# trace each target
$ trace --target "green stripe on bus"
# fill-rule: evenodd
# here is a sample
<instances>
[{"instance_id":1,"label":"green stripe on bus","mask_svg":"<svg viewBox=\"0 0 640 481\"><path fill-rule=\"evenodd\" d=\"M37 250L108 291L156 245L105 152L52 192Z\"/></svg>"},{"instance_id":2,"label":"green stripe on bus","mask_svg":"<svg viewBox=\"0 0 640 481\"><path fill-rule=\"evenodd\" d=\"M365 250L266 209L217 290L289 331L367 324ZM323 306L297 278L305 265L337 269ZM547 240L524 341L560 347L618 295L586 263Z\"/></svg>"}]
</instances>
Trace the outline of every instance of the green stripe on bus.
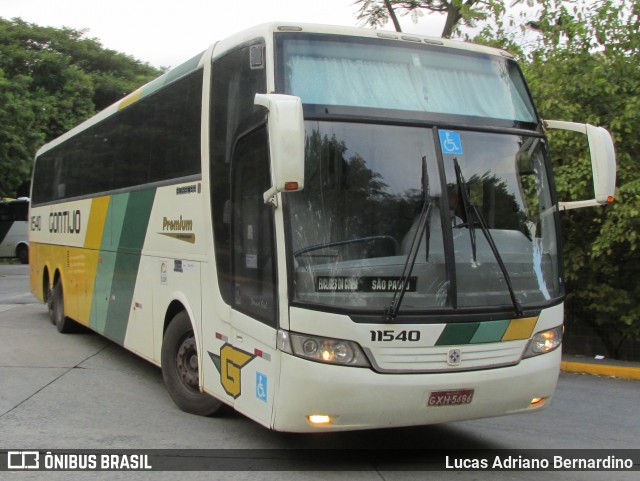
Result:
<instances>
[{"instance_id":1,"label":"green stripe on bus","mask_svg":"<svg viewBox=\"0 0 640 481\"><path fill-rule=\"evenodd\" d=\"M525 339L529 336L537 318L526 319L490 321L454 324L447 324L445 328L434 345L454 345L475 344L497 342L519 339ZM511 326L512 331L517 326L520 330L513 336L505 336ZM523 327L519 325L525 324L527 325ZM524 327L528 330L524 333Z\"/></svg>"},{"instance_id":2,"label":"green stripe on bus","mask_svg":"<svg viewBox=\"0 0 640 481\"><path fill-rule=\"evenodd\" d=\"M447 324L445 328L436 342L435 345L454 345L469 344L477 331L481 323L477 322L465 323Z\"/></svg>"},{"instance_id":3,"label":"green stripe on bus","mask_svg":"<svg viewBox=\"0 0 640 481\"><path fill-rule=\"evenodd\" d=\"M501 320L499 321L494 321L482 322L470 342L472 344L481 343L500 342L509 325L511 320Z\"/></svg>"},{"instance_id":4,"label":"green stripe on bus","mask_svg":"<svg viewBox=\"0 0 640 481\"><path fill-rule=\"evenodd\" d=\"M126 193L112 196L110 201L103 238L101 249L112 251L116 251L120 244L120 239L123 229L124 231L123 220L126 214L130 193Z\"/></svg>"},{"instance_id":5,"label":"green stripe on bus","mask_svg":"<svg viewBox=\"0 0 640 481\"><path fill-rule=\"evenodd\" d=\"M164 80L162 85L166 85L198 69L199 64L202 57L205 52L200 52L200 53L168 72L162 77Z\"/></svg>"},{"instance_id":6,"label":"green stripe on bus","mask_svg":"<svg viewBox=\"0 0 640 481\"><path fill-rule=\"evenodd\" d=\"M130 103L124 104L121 108L125 107L138 100L146 97L161 89L165 86L178 79L185 76L198 69L199 62L205 52L201 52L201 53L192 58L163 75L155 79L142 87L141 89L139 98L132 99Z\"/></svg>"},{"instance_id":7,"label":"green stripe on bus","mask_svg":"<svg viewBox=\"0 0 640 481\"><path fill-rule=\"evenodd\" d=\"M94 284L94 292L92 300L91 314L89 326L98 332L104 333L108 308L110 301L110 294L114 271L115 260L116 256L115 252L100 250L99 257Z\"/></svg>"},{"instance_id":8,"label":"green stripe on bus","mask_svg":"<svg viewBox=\"0 0 640 481\"><path fill-rule=\"evenodd\" d=\"M113 284L111 291L111 302L108 308L104 335L122 345L125 338L136 280L150 215L156 192L154 188L130 193L124 218L115 262L113 279L117 282Z\"/></svg>"},{"instance_id":9,"label":"green stripe on bus","mask_svg":"<svg viewBox=\"0 0 640 481\"><path fill-rule=\"evenodd\" d=\"M92 303L90 326L97 331L104 334L106 326L107 315L110 304L114 301L111 294L117 255L116 251L123 228L122 222L125 216L129 197L129 193L112 196L110 199L101 241L98 265L94 285L94 293Z\"/></svg>"}]
</instances>

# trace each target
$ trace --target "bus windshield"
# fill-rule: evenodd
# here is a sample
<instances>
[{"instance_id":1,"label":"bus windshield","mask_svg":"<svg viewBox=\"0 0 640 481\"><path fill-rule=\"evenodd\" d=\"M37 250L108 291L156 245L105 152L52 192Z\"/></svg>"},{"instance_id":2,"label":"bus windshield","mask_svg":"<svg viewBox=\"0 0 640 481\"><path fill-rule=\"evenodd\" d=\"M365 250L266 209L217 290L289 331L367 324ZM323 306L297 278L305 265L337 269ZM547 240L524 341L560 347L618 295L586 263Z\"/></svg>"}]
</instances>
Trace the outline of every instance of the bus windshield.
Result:
<instances>
[{"instance_id":1,"label":"bus windshield","mask_svg":"<svg viewBox=\"0 0 640 481\"><path fill-rule=\"evenodd\" d=\"M302 98L304 103L327 106L346 106L471 116L525 122L536 122L536 114L516 63L498 56L460 50L450 53L453 49L424 45L342 37L329 37L314 35L286 36L279 43L284 91Z\"/></svg>"},{"instance_id":2,"label":"bus windshield","mask_svg":"<svg viewBox=\"0 0 640 481\"><path fill-rule=\"evenodd\" d=\"M305 189L285 196L290 227L288 233L293 302L352 312L385 313L402 291L400 314L437 312L454 308L505 310L535 309L559 301L562 293L553 198L548 175L546 143L535 129L536 115L517 67L502 57L402 43L392 46L382 41L346 41L294 37L279 42L281 87L285 93L300 96L305 105L340 106L342 116L332 116L330 109L311 110L325 113L306 115ZM375 109L377 120L389 116L390 122L358 122L364 108ZM424 120L398 125L397 120L412 111L428 114ZM530 133L500 128L505 120L529 128ZM330 88L332 80L341 85L340 89ZM470 125L493 126L491 130Z\"/></svg>"},{"instance_id":3,"label":"bus windshield","mask_svg":"<svg viewBox=\"0 0 640 481\"><path fill-rule=\"evenodd\" d=\"M561 296L554 210L544 160L544 142L539 137L466 131L456 132L463 154L443 154L444 173L439 170L436 160L438 145L430 128L385 126L350 123L308 121L305 190L286 195L290 225L290 265L294 266L294 301L359 310L384 310L397 290L414 238L419 244L411 275L406 282L402 311L454 307L507 307L512 305L509 289L499 265L500 258L505 265L519 303L524 307L539 307ZM420 221L425 195L431 206L426 220ZM455 170L456 162L464 176L464 185L458 181ZM487 235L480 228L480 220L487 223ZM496 244L498 256L490 249L490 241ZM453 255L454 263L447 263L447 255ZM416 234L419 225L424 225L422 233Z\"/></svg>"}]
</instances>

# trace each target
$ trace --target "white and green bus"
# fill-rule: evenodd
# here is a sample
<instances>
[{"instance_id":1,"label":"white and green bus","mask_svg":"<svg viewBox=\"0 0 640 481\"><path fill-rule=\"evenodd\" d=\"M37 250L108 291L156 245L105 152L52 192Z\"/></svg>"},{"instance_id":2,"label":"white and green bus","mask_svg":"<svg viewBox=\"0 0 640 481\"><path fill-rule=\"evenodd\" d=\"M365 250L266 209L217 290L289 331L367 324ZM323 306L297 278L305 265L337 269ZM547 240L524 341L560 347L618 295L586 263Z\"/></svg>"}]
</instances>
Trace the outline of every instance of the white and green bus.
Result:
<instances>
[{"instance_id":1,"label":"white and green bus","mask_svg":"<svg viewBox=\"0 0 640 481\"><path fill-rule=\"evenodd\" d=\"M29 208L29 199L24 197L16 199L0 199L0 258L16 258L23 264L27 264L29 257L29 245L28 240L29 230L27 225Z\"/></svg>"},{"instance_id":2,"label":"white and green bus","mask_svg":"<svg viewBox=\"0 0 640 481\"><path fill-rule=\"evenodd\" d=\"M564 293L558 229L560 209L610 203L616 182L612 139L605 129L585 125L545 122L538 116L516 61L504 51L464 43L362 29L309 25L270 24L253 28L218 43L40 149L35 159L30 226L32 291L48 305L52 321L62 333L83 324L160 367L171 398L186 412L209 416L226 404L270 429L299 432L409 426L533 411L546 406L554 392L560 367ZM562 204L556 198L545 133L548 126L582 131L590 143L594 173L594 200Z\"/></svg>"}]
</instances>

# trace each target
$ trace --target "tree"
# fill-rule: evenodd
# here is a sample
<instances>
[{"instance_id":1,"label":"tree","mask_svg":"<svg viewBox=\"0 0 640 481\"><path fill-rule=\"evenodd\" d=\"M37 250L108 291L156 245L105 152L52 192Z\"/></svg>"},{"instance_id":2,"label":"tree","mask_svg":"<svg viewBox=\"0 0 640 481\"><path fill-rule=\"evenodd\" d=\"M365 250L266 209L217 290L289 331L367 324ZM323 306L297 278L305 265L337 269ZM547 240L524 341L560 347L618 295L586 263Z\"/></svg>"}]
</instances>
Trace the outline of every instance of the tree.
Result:
<instances>
[{"instance_id":1,"label":"tree","mask_svg":"<svg viewBox=\"0 0 640 481\"><path fill-rule=\"evenodd\" d=\"M640 0L618 2L603 0L571 9L565 2L545 0L545 9L536 26L542 34L541 48L532 53L526 73L542 114L549 118L563 115L571 120L584 121L609 128L615 140L618 165L616 202L610 207L569 213L565 218L565 262L569 307L573 322L587 324L599 333L611 356L620 357L626 340L640 340L640 166L640 140L637 135L640 130L640 54ZM569 160L575 151L571 139L561 138L553 143L560 195L566 198L579 195L586 199L585 179L591 178L585 160L575 166Z\"/></svg>"},{"instance_id":2,"label":"tree","mask_svg":"<svg viewBox=\"0 0 640 481\"><path fill-rule=\"evenodd\" d=\"M33 128L35 121L35 108L28 94L28 79L23 76L17 76L10 80L6 76L4 71L0 68L0 197L12 197L16 195L18 187L29 177L31 169L31 160L38 145L42 143L43 136Z\"/></svg>"},{"instance_id":3,"label":"tree","mask_svg":"<svg viewBox=\"0 0 640 481\"><path fill-rule=\"evenodd\" d=\"M486 20L480 32L472 41L508 49L517 55L542 118L587 122L607 128L614 138L618 165L616 201L611 206L570 211L562 214L565 276L567 296L566 313L568 337L587 326L598 333L609 355L613 357L631 356L629 346L640 341L640 205L640 138L636 135L640 130L640 32L640 0L599 0L588 2L553 0L530 0L465 2L455 0L435 2L403 2L390 0L391 7L404 15L419 8L438 11L428 7L464 4L485 16L468 17L473 21ZM559 200L587 199L592 195L592 177L588 151L583 137L550 131L549 138ZM381 2L362 0L359 19L374 27L384 25L388 18ZM526 7L515 19L508 8L518 3Z\"/></svg>"},{"instance_id":4,"label":"tree","mask_svg":"<svg viewBox=\"0 0 640 481\"><path fill-rule=\"evenodd\" d=\"M391 19L397 31L402 31L396 15L396 11L404 15L410 14L414 22L422 15L423 9L431 13L446 14L445 24L441 36L445 38L450 38L461 24L465 25L474 26L476 21L486 19L490 16L498 16L504 12L504 2L499 0L395 0L356 0L355 4L360 5L357 19L374 28L384 26ZM512 4L519 3L524 0L515 0Z\"/></svg>"},{"instance_id":5,"label":"tree","mask_svg":"<svg viewBox=\"0 0 640 481\"><path fill-rule=\"evenodd\" d=\"M522 23L521 30L506 29L504 19L498 19L497 28L487 29L474 40L502 47L508 47L520 57L522 67L540 114L544 118L585 122L606 127L614 137L618 165L616 201L611 206L570 211L562 214L564 241L564 259L567 296L567 331L569 335L586 325L599 334L609 356L622 357L625 347L640 340L640 189L640 140L637 135L640 130L640 29L640 0L602 0L580 3L557 0L538 0L542 8L537 18ZM585 142L580 136L550 131L549 138L558 194L561 200L586 199L593 195L591 185L591 168ZM517 35L533 29L538 39L526 48L519 46Z\"/></svg>"},{"instance_id":6,"label":"tree","mask_svg":"<svg viewBox=\"0 0 640 481\"><path fill-rule=\"evenodd\" d=\"M92 115L158 75L161 71L123 54L104 48L97 40L84 38L85 32L65 28L59 29L28 24L19 19L5 20L0 18L0 196L14 196L21 185L28 181L35 152L40 145L58 136Z\"/></svg>"}]
</instances>

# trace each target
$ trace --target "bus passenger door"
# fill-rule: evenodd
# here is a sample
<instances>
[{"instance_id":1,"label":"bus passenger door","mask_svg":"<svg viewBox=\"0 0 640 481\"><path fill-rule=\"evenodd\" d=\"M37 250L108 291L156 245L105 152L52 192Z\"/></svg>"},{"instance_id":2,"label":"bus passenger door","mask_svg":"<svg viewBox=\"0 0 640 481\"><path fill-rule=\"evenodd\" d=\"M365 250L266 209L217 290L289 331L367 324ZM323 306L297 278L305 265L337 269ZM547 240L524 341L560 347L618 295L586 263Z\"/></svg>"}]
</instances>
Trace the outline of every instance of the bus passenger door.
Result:
<instances>
[{"instance_id":1,"label":"bus passenger door","mask_svg":"<svg viewBox=\"0 0 640 481\"><path fill-rule=\"evenodd\" d=\"M263 192L271 186L265 110L254 103L255 94L267 92L264 40L257 39L214 59L212 64L210 144L211 164L211 201L216 269L220 299L226 306L215 308L215 322L207 322L203 342L208 354L203 376L208 389L248 416L266 425L270 425L279 361L276 351L277 320L275 254L272 207L264 205ZM204 304L215 305L213 300L203 299Z\"/></svg>"},{"instance_id":2,"label":"bus passenger door","mask_svg":"<svg viewBox=\"0 0 640 481\"><path fill-rule=\"evenodd\" d=\"M275 243L272 206L264 203L263 194L271 185L269 154L266 125L262 125L240 137L233 151L231 201L232 208L231 217L233 292L231 320L231 338L235 359L236 375L229 383L233 391L236 409L269 426L270 421L279 359L276 355L277 310L277 295Z\"/></svg>"}]
</instances>

